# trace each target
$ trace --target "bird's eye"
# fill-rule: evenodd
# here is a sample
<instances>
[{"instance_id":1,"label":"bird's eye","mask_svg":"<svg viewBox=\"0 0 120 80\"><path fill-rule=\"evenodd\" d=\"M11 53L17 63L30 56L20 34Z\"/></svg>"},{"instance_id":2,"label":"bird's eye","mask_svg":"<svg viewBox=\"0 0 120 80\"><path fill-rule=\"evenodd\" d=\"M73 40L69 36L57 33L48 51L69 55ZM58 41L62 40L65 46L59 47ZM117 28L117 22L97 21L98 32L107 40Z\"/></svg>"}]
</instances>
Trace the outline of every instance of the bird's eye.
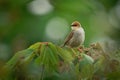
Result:
<instances>
[{"instance_id":1,"label":"bird's eye","mask_svg":"<svg viewBox=\"0 0 120 80\"><path fill-rule=\"evenodd\" d=\"M78 26L76 24L73 26Z\"/></svg>"},{"instance_id":2,"label":"bird's eye","mask_svg":"<svg viewBox=\"0 0 120 80\"><path fill-rule=\"evenodd\" d=\"M78 26L76 24L72 24L74 25L70 25L73 26Z\"/></svg>"}]
</instances>

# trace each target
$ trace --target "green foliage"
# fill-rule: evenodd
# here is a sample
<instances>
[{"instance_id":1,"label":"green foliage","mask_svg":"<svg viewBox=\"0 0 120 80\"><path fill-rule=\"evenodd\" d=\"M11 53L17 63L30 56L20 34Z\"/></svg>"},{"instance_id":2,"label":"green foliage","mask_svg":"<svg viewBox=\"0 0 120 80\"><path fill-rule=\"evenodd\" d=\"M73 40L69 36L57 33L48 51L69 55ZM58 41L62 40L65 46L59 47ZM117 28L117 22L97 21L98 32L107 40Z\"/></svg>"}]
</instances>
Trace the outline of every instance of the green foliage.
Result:
<instances>
[{"instance_id":1,"label":"green foliage","mask_svg":"<svg viewBox=\"0 0 120 80\"><path fill-rule=\"evenodd\" d=\"M0 80L43 80L41 79L48 80L79 80L83 79L102 80L120 80L120 50L114 51L114 49L120 48L120 27L119 0L63 0L0 0ZM51 43L45 43L39 42L34 44L28 48L27 47L33 43L37 41L50 41L60 45L62 41L69 31L67 30L70 29L70 24L75 20L79 20L86 33L86 39L84 45L89 47L83 49L82 53L76 49L66 48L62 48ZM97 41L104 42L104 50L97 42L95 45L89 46L90 43ZM56 33L57 37L55 38L53 31ZM42 11L44 13L38 13ZM11 55L13 57L10 59ZM51 36L49 35L51 32Z\"/></svg>"},{"instance_id":2,"label":"green foliage","mask_svg":"<svg viewBox=\"0 0 120 80\"><path fill-rule=\"evenodd\" d=\"M120 64L118 60L116 59L109 58L109 55L106 55L102 49L102 48L99 43L94 44L88 48L84 48L82 49L82 53L77 49L66 48L62 48L53 44L49 42L39 42L34 44L27 49L17 52L1 69L1 70L3 73L4 74L0 74L0 79L5 80L28 80L49 80L47 79L56 80L97 80L101 80L105 78L109 80L119 80L120 77L117 77L120 75L119 68ZM112 62L115 61L117 62ZM110 60L111 59L113 60Z\"/></svg>"},{"instance_id":3,"label":"green foliage","mask_svg":"<svg viewBox=\"0 0 120 80\"><path fill-rule=\"evenodd\" d=\"M89 56L84 54L82 54L82 58L83 58L79 63L79 67L80 75L81 79L85 80L92 79L93 73L94 67L93 69L93 64L94 60Z\"/></svg>"}]
</instances>

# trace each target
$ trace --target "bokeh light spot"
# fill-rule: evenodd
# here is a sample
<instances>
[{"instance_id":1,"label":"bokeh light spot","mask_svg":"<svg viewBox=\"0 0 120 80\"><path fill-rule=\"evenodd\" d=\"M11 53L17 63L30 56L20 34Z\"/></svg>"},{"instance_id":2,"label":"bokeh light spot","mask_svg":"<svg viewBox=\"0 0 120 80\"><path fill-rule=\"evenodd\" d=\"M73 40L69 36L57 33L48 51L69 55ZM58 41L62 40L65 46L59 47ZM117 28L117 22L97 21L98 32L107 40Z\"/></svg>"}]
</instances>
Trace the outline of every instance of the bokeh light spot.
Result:
<instances>
[{"instance_id":1,"label":"bokeh light spot","mask_svg":"<svg viewBox=\"0 0 120 80\"><path fill-rule=\"evenodd\" d=\"M36 0L32 1L28 6L28 10L29 8L30 12L36 15L43 15L48 13L52 11L53 10L53 6L50 4L48 0Z\"/></svg>"},{"instance_id":2,"label":"bokeh light spot","mask_svg":"<svg viewBox=\"0 0 120 80\"><path fill-rule=\"evenodd\" d=\"M56 18L51 19L48 23L46 27L46 34L48 38L56 40L57 39L58 40L64 38L64 37L67 33L70 27L68 25L67 21L65 19L58 17L54 17Z\"/></svg>"}]
</instances>

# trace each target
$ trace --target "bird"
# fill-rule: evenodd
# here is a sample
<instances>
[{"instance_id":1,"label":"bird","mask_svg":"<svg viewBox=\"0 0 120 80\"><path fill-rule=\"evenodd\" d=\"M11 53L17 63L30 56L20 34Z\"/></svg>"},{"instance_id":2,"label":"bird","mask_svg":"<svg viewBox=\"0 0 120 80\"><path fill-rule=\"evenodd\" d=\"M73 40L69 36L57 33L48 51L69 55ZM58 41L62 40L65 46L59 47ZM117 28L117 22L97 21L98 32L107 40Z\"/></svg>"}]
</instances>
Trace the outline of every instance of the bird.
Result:
<instances>
[{"instance_id":1,"label":"bird","mask_svg":"<svg viewBox=\"0 0 120 80\"><path fill-rule=\"evenodd\" d=\"M78 47L84 43L85 37L85 32L79 21L74 21L71 25L71 31L66 38L64 42L63 47L66 46L71 47L69 48L74 48Z\"/></svg>"}]
</instances>

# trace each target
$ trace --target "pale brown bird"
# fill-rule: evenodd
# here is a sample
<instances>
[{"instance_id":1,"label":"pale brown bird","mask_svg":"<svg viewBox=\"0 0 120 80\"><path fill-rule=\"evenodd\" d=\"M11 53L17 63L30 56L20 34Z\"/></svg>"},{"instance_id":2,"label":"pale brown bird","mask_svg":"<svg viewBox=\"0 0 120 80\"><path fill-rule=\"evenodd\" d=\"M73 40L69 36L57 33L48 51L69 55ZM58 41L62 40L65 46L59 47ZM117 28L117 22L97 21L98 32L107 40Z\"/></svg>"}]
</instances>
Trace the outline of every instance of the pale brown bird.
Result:
<instances>
[{"instance_id":1,"label":"pale brown bird","mask_svg":"<svg viewBox=\"0 0 120 80\"><path fill-rule=\"evenodd\" d=\"M68 36L67 36L63 45L63 47L66 45L72 48L77 47L78 47L82 44L84 43L85 37L85 32L81 25L78 21L74 21L71 25L71 29L72 29Z\"/></svg>"}]
</instances>

